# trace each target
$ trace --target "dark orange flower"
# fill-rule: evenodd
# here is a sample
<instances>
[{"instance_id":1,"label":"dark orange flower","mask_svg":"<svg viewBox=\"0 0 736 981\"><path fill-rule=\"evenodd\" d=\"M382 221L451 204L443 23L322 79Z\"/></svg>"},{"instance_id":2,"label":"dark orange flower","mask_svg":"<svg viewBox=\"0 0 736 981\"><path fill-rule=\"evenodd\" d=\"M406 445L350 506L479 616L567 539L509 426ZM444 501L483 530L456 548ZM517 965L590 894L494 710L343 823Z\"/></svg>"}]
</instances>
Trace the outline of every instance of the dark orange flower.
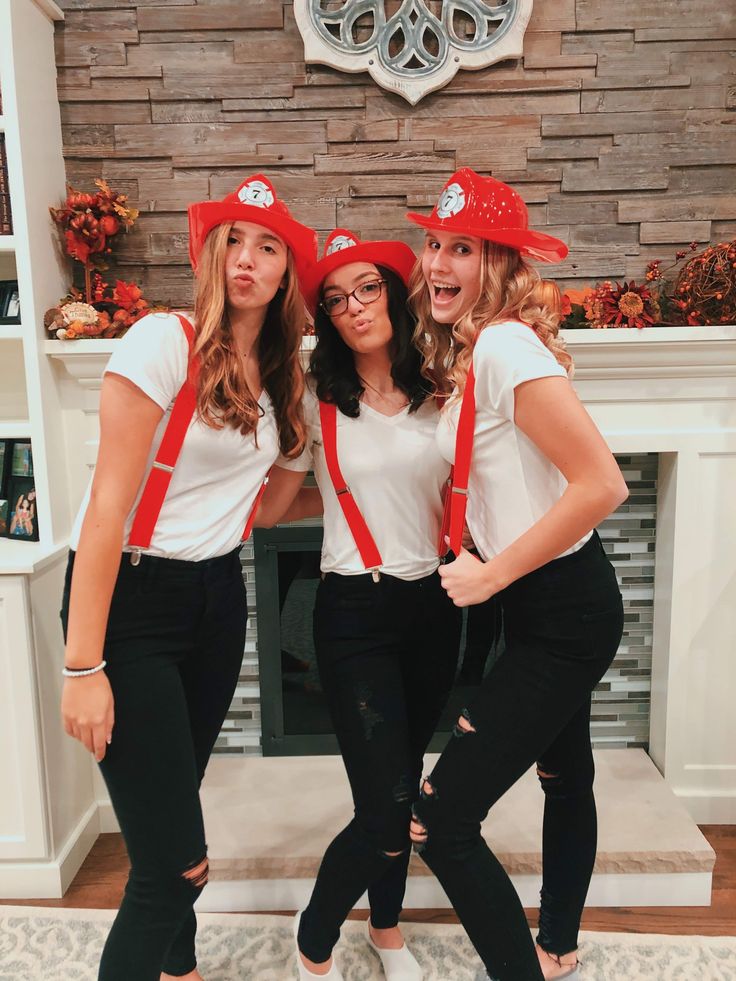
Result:
<instances>
[{"instance_id":1,"label":"dark orange flower","mask_svg":"<svg viewBox=\"0 0 736 981\"><path fill-rule=\"evenodd\" d=\"M136 306L142 295L140 288L133 283L127 283L118 279L113 292L113 301L125 310L130 311Z\"/></svg>"}]
</instances>

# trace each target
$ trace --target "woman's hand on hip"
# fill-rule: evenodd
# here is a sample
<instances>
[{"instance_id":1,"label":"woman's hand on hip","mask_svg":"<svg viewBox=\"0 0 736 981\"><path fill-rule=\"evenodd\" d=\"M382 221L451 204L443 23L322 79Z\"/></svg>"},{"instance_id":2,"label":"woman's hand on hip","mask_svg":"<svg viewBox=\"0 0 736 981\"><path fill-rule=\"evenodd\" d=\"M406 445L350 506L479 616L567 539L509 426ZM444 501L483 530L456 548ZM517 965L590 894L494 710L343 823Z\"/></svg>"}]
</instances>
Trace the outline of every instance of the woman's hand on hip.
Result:
<instances>
[{"instance_id":1,"label":"woman's hand on hip","mask_svg":"<svg viewBox=\"0 0 736 981\"><path fill-rule=\"evenodd\" d=\"M492 567L490 563L484 563L470 553L462 546L460 552L454 562L439 566L439 573L443 586L456 606L461 607L483 603L502 588L502 584L494 582L490 574Z\"/></svg>"},{"instance_id":2,"label":"woman's hand on hip","mask_svg":"<svg viewBox=\"0 0 736 981\"><path fill-rule=\"evenodd\" d=\"M114 699L109 681L103 670L95 674L77 678L67 678L64 683L61 702L61 711L64 728L67 734L79 740L94 756L98 763L103 759L111 739L114 722Z\"/></svg>"}]
</instances>

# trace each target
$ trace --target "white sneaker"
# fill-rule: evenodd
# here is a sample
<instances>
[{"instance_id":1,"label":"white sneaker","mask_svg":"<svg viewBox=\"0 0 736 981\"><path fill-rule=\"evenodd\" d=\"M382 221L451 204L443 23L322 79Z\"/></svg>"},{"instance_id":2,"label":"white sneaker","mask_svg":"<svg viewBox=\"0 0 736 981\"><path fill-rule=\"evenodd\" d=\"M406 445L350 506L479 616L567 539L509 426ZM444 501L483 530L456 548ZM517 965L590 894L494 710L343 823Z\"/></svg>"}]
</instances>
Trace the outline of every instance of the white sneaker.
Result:
<instances>
[{"instance_id":1,"label":"white sneaker","mask_svg":"<svg viewBox=\"0 0 736 981\"><path fill-rule=\"evenodd\" d=\"M370 931L370 917L366 922L366 932L369 945L377 954L380 958L387 981L422 981L424 975L420 966L409 949L406 943L399 949L389 949L377 947L372 938Z\"/></svg>"},{"instance_id":2,"label":"white sneaker","mask_svg":"<svg viewBox=\"0 0 736 981\"><path fill-rule=\"evenodd\" d=\"M304 965L298 945L298 934L300 919L303 911L298 911L294 919L293 926L294 943L296 952L296 961L300 981L313 981L313 979L322 979L322 981L344 981L343 976L340 971L333 956L330 970L325 974L316 974L312 972Z\"/></svg>"}]
</instances>

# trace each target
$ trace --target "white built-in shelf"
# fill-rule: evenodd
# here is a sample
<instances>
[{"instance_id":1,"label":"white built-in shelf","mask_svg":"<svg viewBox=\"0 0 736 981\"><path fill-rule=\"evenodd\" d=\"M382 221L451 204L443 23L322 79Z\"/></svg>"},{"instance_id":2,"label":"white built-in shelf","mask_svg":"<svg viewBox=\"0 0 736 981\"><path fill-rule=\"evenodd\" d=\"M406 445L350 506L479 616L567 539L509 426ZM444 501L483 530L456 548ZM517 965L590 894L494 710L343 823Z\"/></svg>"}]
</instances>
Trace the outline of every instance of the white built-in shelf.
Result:
<instances>
[{"instance_id":1,"label":"white built-in shelf","mask_svg":"<svg viewBox=\"0 0 736 981\"><path fill-rule=\"evenodd\" d=\"M40 571L44 566L53 561L68 548L68 541L48 545L43 543L0 538L0 575L29 575Z\"/></svg>"},{"instance_id":2,"label":"white built-in shelf","mask_svg":"<svg viewBox=\"0 0 736 981\"><path fill-rule=\"evenodd\" d=\"M0 253L5 252L14 252L16 248L16 240L14 235L6 235L0 235Z\"/></svg>"},{"instance_id":3,"label":"white built-in shelf","mask_svg":"<svg viewBox=\"0 0 736 981\"><path fill-rule=\"evenodd\" d=\"M5 128L5 116L1 114L0 115L0 132L4 132Z\"/></svg>"},{"instance_id":4,"label":"white built-in shelf","mask_svg":"<svg viewBox=\"0 0 736 981\"><path fill-rule=\"evenodd\" d=\"M23 334L23 329L21 324L0 324L0 340L18 340L22 338Z\"/></svg>"},{"instance_id":5,"label":"white built-in shelf","mask_svg":"<svg viewBox=\"0 0 736 981\"><path fill-rule=\"evenodd\" d=\"M30 421L26 419L18 420L4 420L0 421L0 439L25 439L29 438L32 430Z\"/></svg>"}]
</instances>

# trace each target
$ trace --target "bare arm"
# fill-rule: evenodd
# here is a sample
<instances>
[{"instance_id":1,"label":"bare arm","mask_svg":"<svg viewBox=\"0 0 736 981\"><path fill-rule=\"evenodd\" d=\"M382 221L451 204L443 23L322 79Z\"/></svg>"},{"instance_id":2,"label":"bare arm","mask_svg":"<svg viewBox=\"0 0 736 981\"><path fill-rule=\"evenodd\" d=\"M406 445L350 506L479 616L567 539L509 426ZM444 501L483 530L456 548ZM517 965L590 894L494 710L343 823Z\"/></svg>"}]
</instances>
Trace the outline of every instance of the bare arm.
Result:
<instances>
[{"instance_id":1,"label":"bare arm","mask_svg":"<svg viewBox=\"0 0 736 981\"><path fill-rule=\"evenodd\" d=\"M131 382L119 375L106 374L103 382L100 409L100 445L88 508L83 522L72 578L65 664L71 668L93 667L101 661L111 599L120 563L125 522L141 483L155 430L163 414L160 407ZM62 696L62 714L66 731L82 742L98 759L102 758L112 730L113 720L112 695L104 672L85 677L66 680Z\"/></svg>"},{"instance_id":2,"label":"bare arm","mask_svg":"<svg viewBox=\"0 0 736 981\"><path fill-rule=\"evenodd\" d=\"M274 465L271 472L268 484L257 513L255 521L255 527L273 527L276 523L294 521L323 514L323 507L321 497L317 488L302 486L306 473L305 471L292 471Z\"/></svg>"},{"instance_id":3,"label":"bare arm","mask_svg":"<svg viewBox=\"0 0 736 981\"><path fill-rule=\"evenodd\" d=\"M524 382L515 389L515 424L561 472L569 483L562 496L541 519L497 556L483 565L463 550L457 561L439 569L448 592L459 606L483 601L509 584L558 556L577 542L628 497L628 490L616 462L603 438L567 380L558 376Z\"/></svg>"}]
</instances>

